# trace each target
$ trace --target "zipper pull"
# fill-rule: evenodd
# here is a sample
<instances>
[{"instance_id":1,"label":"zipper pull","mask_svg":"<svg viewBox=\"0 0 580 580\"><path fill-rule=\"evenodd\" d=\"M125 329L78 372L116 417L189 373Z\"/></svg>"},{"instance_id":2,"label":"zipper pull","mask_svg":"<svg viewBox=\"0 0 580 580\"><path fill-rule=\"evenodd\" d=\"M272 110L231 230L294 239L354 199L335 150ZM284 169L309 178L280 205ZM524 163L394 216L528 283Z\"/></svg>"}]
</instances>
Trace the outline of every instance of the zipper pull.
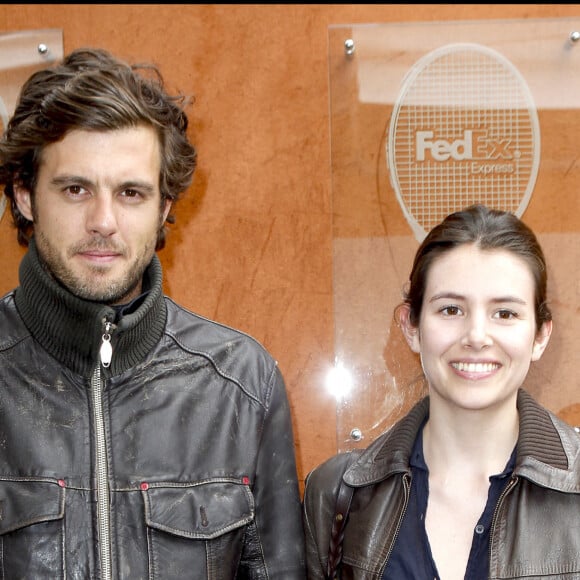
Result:
<instances>
[{"instance_id":1,"label":"zipper pull","mask_svg":"<svg viewBox=\"0 0 580 580\"><path fill-rule=\"evenodd\" d=\"M111 336L110 331L113 325L108 321L105 326L105 331L102 336L102 343L100 349L100 357L102 365L106 368L110 366L113 351L111 343Z\"/></svg>"}]
</instances>

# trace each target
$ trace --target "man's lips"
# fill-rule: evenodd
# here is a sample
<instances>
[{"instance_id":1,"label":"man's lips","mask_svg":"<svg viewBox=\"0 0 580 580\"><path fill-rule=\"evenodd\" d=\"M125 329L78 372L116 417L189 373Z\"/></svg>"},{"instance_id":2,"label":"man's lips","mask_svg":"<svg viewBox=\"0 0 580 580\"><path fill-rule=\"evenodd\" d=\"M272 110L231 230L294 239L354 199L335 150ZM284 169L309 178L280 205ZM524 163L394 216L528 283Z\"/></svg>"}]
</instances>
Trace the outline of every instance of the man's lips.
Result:
<instances>
[{"instance_id":1,"label":"man's lips","mask_svg":"<svg viewBox=\"0 0 580 580\"><path fill-rule=\"evenodd\" d=\"M86 259L93 261L104 262L111 261L122 255L119 253L114 251L104 250L90 250L88 251L84 251L79 253L79 255Z\"/></svg>"}]
</instances>

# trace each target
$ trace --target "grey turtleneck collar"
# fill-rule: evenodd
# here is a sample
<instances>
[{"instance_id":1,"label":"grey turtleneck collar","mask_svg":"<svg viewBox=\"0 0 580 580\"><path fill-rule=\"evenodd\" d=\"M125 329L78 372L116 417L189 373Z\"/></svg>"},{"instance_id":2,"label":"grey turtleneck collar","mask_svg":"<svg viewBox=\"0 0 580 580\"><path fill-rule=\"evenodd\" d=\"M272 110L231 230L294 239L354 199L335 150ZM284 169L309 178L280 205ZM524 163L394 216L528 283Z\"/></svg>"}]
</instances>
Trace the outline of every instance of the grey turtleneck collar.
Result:
<instances>
[{"instance_id":1,"label":"grey turtleneck collar","mask_svg":"<svg viewBox=\"0 0 580 580\"><path fill-rule=\"evenodd\" d=\"M36 341L54 357L73 372L90 378L99 360L99 351L106 321L114 321L116 316L115 309L107 305L78 298L56 282L42 266L33 238L19 268L20 285L15 291L15 302L22 319ZM111 336L113 355L108 373L115 375L125 371L142 361L162 336L166 319L166 308L162 291L162 268L156 254L143 277L149 292L137 309L121 318Z\"/></svg>"}]
</instances>

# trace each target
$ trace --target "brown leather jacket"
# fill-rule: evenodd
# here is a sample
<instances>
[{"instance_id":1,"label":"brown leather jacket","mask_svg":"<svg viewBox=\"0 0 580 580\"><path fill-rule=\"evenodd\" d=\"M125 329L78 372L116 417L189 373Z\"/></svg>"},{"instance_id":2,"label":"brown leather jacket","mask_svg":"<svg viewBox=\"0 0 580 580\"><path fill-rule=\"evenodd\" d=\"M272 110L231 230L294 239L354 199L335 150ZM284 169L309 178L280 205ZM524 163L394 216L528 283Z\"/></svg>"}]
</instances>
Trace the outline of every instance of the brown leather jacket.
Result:
<instances>
[{"instance_id":1,"label":"brown leather jacket","mask_svg":"<svg viewBox=\"0 0 580 580\"><path fill-rule=\"evenodd\" d=\"M526 391L520 390L518 397L520 425L516 464L512 477L496 508L490 542L490 579L580 579L580 437L576 431L537 403ZM331 528L340 479L355 489L343 539L343 557L340 579L345 580L381 580L408 501L411 477L409 458L417 433L428 411L428 398L424 398L392 428L374 441L366 450L336 455L312 471L306 479L303 507L307 547L308 580L324 579L327 562Z\"/></svg>"}]
</instances>

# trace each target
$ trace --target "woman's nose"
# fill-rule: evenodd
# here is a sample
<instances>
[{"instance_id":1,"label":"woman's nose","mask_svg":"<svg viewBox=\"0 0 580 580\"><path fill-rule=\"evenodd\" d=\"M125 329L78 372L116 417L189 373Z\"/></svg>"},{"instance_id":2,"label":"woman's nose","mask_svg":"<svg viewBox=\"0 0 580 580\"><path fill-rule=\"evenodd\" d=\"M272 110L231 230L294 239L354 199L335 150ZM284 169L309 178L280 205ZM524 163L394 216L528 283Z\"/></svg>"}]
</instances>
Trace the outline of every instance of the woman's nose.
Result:
<instances>
[{"instance_id":1,"label":"woman's nose","mask_svg":"<svg viewBox=\"0 0 580 580\"><path fill-rule=\"evenodd\" d=\"M489 322L485 316L486 315L471 315L465 318L465 326L462 339L462 343L464 346L476 349L483 348L490 345L492 341L489 331Z\"/></svg>"}]
</instances>

